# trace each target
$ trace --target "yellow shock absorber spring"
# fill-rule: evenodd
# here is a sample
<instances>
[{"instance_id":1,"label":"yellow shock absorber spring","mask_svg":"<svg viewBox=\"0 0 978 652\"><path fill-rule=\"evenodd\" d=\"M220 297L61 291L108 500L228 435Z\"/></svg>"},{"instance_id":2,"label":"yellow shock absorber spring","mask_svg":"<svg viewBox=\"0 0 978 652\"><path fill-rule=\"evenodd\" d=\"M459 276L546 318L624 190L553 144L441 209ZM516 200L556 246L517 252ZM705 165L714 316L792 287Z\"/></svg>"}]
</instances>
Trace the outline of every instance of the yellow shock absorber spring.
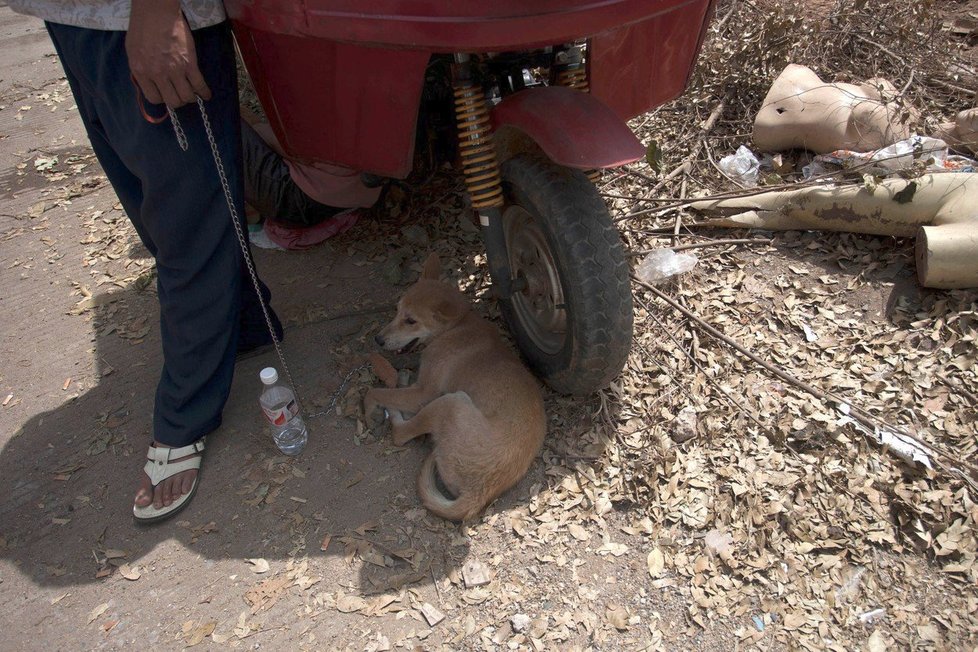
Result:
<instances>
[{"instance_id":1,"label":"yellow shock absorber spring","mask_svg":"<svg viewBox=\"0 0 978 652\"><path fill-rule=\"evenodd\" d=\"M583 64L577 64L576 66L563 69L558 74L556 79L558 85L576 89L586 93L589 92L589 86L586 69Z\"/></svg>"},{"instance_id":2,"label":"yellow shock absorber spring","mask_svg":"<svg viewBox=\"0 0 978 652\"><path fill-rule=\"evenodd\" d=\"M466 184L474 209L503 206L503 199L499 167L490 126L489 110L483 89L469 81L459 81L454 85L455 108L461 161Z\"/></svg>"},{"instance_id":3,"label":"yellow shock absorber spring","mask_svg":"<svg viewBox=\"0 0 978 652\"><path fill-rule=\"evenodd\" d=\"M556 84L578 90L582 92L589 93L589 86L586 66L582 63L565 67L557 73L556 80ZM599 183L601 176L601 170L593 169L584 171L592 183Z\"/></svg>"}]
</instances>

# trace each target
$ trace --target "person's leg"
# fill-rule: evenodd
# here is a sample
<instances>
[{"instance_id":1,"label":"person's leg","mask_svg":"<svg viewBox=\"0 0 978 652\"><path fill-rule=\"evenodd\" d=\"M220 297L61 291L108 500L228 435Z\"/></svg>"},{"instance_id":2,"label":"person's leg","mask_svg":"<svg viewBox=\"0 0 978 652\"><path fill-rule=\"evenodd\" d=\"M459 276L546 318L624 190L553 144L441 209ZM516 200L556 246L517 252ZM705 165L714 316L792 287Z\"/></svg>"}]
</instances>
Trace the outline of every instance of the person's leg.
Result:
<instances>
[{"instance_id":1,"label":"person's leg","mask_svg":"<svg viewBox=\"0 0 978 652\"><path fill-rule=\"evenodd\" d=\"M155 257L156 249L140 218L143 197L141 180L133 174L109 143L103 126L99 120L94 98L103 94L93 86L97 81L84 76L77 78L72 70L68 70L67 78L78 103L80 116L87 129L93 149L128 215L137 217L132 222L144 245ZM247 280L241 286L240 332L237 347L238 353L250 350L272 342L266 322L244 262L242 257L241 276ZM269 313L278 338L283 338L283 330L280 322L273 310ZM259 278L259 284L266 306L270 301L270 291ZM52 32L52 39L59 50L58 39ZM162 107L148 107L154 114L158 108L162 112ZM51 26L60 30L59 26ZM132 89L130 84L127 91Z\"/></svg>"},{"instance_id":2,"label":"person's leg","mask_svg":"<svg viewBox=\"0 0 978 652\"><path fill-rule=\"evenodd\" d=\"M245 200L267 220L275 220L288 226L301 228L316 225L334 216L344 209L323 205L305 194L293 181L288 167L280 155L268 145L247 122L242 122L242 145L245 179Z\"/></svg>"},{"instance_id":3,"label":"person's leg","mask_svg":"<svg viewBox=\"0 0 978 652\"><path fill-rule=\"evenodd\" d=\"M139 215L143 199L141 182L125 165L112 147L100 121L96 107L99 92L92 86L93 80L75 73L76 66L69 66L68 62L73 61L61 46L61 41L66 40L64 35L59 39L59 33L63 31L59 25L46 24L48 31L58 55L64 65L66 77L75 99L79 115L89 137L90 143L102 169L108 179L128 216ZM152 255L156 255L156 248L139 219L131 221L143 244Z\"/></svg>"},{"instance_id":4,"label":"person's leg","mask_svg":"<svg viewBox=\"0 0 978 652\"><path fill-rule=\"evenodd\" d=\"M86 121L99 155L138 232L157 259L164 364L157 390L153 421L154 439L158 444L177 447L192 443L218 426L231 381L241 323L259 322L264 332L264 318L253 315L258 300L243 273L244 263L197 105L181 108L177 112L189 143L189 151L181 152L169 121L155 126L145 121L140 114L125 55L124 34L51 25L51 32L73 87L82 97L78 108L85 106ZM214 96L206 105L239 216L243 216L238 104L234 58L229 29L225 25L194 32L199 63ZM186 472L157 486L153 503L167 504L187 490L195 472ZM138 502L147 503L148 478L144 477ZM246 297L251 312L240 310ZM155 114L164 109L154 105L148 109Z\"/></svg>"}]
</instances>

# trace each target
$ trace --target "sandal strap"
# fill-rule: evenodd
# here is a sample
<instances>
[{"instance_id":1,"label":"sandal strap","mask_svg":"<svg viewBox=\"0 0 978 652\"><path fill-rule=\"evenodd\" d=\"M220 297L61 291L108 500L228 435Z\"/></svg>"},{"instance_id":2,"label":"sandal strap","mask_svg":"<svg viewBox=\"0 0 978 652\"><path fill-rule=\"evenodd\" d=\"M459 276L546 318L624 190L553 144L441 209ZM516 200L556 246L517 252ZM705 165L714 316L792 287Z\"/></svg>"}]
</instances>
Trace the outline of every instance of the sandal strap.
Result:
<instances>
[{"instance_id":1,"label":"sandal strap","mask_svg":"<svg viewBox=\"0 0 978 652\"><path fill-rule=\"evenodd\" d=\"M204 451L204 438L190 445L178 448L149 447L144 471L149 477L154 487L164 480L184 471L199 469L203 458L198 454ZM198 456L172 463L170 459L183 457L196 454Z\"/></svg>"},{"instance_id":2,"label":"sandal strap","mask_svg":"<svg viewBox=\"0 0 978 652\"><path fill-rule=\"evenodd\" d=\"M205 441L206 437L202 437L201 439L189 445L183 447L175 448L155 447L151 445L148 450L147 459L154 461L161 460L165 462L172 458L178 458L197 453L203 452L205 447Z\"/></svg>"}]
</instances>

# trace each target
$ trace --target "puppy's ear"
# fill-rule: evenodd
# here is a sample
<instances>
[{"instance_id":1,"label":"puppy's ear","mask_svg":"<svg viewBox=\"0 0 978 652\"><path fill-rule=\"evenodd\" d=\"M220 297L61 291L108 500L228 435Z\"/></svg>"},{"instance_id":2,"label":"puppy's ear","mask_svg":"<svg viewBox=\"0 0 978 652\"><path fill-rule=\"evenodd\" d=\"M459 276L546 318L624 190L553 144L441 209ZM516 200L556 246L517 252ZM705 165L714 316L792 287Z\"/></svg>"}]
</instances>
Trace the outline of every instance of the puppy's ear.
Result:
<instances>
[{"instance_id":1,"label":"puppy's ear","mask_svg":"<svg viewBox=\"0 0 978 652\"><path fill-rule=\"evenodd\" d=\"M437 320L444 325L453 324L462 318L467 310L467 306L462 302L455 300L445 299L439 301L435 307L434 313Z\"/></svg>"},{"instance_id":2,"label":"puppy's ear","mask_svg":"<svg viewBox=\"0 0 978 652\"><path fill-rule=\"evenodd\" d=\"M441 266L440 259L436 253L432 253L427 258L423 264L421 278L434 280L438 280L440 278Z\"/></svg>"}]
</instances>

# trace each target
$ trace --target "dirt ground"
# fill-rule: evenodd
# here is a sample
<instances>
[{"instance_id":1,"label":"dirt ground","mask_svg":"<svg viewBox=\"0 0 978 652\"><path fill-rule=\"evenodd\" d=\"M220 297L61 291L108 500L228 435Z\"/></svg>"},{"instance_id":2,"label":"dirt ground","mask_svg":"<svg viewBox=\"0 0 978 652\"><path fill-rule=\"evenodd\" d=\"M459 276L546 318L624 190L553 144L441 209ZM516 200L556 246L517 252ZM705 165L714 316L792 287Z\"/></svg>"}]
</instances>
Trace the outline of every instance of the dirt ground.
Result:
<instances>
[{"instance_id":1,"label":"dirt ground","mask_svg":"<svg viewBox=\"0 0 978 652\"><path fill-rule=\"evenodd\" d=\"M273 649L384 649L386 641L407 649L485 640L512 641L511 615L552 613L563 619L568 645L606 638L636 642L649 637L648 630L618 635L561 608L567 591L630 602L644 625L659 622L665 632L687 630L680 603L638 594L642 572L627 572L594 553L594 541L579 542L575 554L541 569L535 558L547 549L527 550L513 558L509 511L545 481L541 464L474 529L459 529L425 515L414 494L414 475L423 456L418 446L400 450L357 429L357 420L332 415L311 419L309 447L296 461L277 455L257 407L259 369L276 362L273 354L239 364L222 429L210 438L200 493L178 519L153 528L135 528L128 513L146 443L160 358L152 267L92 155L58 62L41 24L0 7L0 47L4 61L0 90L0 194L0 309L3 315L0 430L0 483L7 498L0 509L0 617L5 649L179 649L208 634L205 645ZM365 338L389 313L399 289L391 285L386 242L375 232L402 228L367 226L308 253L257 252L257 262L287 327L287 351L295 378L316 412L371 347ZM459 573L467 560L481 561L492 577L491 592L483 587L462 592ZM428 603L444 611L446 620L432 629L417 609ZM370 601L378 616L366 617L344 595ZM561 416L586 422L588 405ZM468 231L470 256L477 256L476 233ZM415 265L425 252L421 242L411 248Z\"/></svg>"},{"instance_id":2,"label":"dirt ground","mask_svg":"<svg viewBox=\"0 0 978 652\"><path fill-rule=\"evenodd\" d=\"M855 649L892 641L912 649L975 649L978 600L973 579L959 582L921 556L874 549L872 563L846 565L834 601L851 601L854 615L884 607L913 623L907 637L874 638L873 621L846 620L842 642L816 624L811 630L822 645L795 642L791 630L808 626L783 619L784 584L813 570L786 556L767 579L749 581L766 596L726 608L700 596L731 588L719 561L703 557L704 533L691 525L701 489L696 480L659 494L664 510L686 511L666 528L648 517L648 506L609 495L594 469L608 474L608 438L596 434L610 420L625 425L629 416L615 414L613 391L580 402L547 395L550 434L543 454L524 481L492 506L480 523L459 527L429 516L419 505L413 485L424 447L396 448L357 419L356 398L374 377L357 372L336 413L310 419L310 443L297 460L277 455L258 409L259 369L276 361L273 354L239 363L222 428L209 439L200 492L180 516L156 527L136 528L128 515L146 444L160 357L153 269L91 153L61 69L41 24L0 8L0 355L0 569L0 621L4 649L212 649L599 650ZM481 309L493 314L475 269L482 261L477 232L463 219L455 179L435 179L420 213L376 215L324 246L302 253L257 250L256 260L286 326L286 352L309 413L320 411L372 348L370 339L428 250L442 251L459 283L475 287ZM889 325L897 312L931 302L915 285L910 248L896 244L897 253L859 273L816 260L826 239L795 234L729 267L750 271L737 303L781 302L784 278L838 275L849 288L843 298L865 323ZM833 236L832 246L851 248L853 266L881 244ZM674 464L696 467L712 442L708 436L698 448L680 450ZM883 605L859 582L901 592ZM676 570L685 556L699 568L695 579ZM637 428L630 423L616 434L626 442ZM975 301L970 295L949 302L952 309ZM709 587L699 582L708 566Z\"/></svg>"}]
</instances>

